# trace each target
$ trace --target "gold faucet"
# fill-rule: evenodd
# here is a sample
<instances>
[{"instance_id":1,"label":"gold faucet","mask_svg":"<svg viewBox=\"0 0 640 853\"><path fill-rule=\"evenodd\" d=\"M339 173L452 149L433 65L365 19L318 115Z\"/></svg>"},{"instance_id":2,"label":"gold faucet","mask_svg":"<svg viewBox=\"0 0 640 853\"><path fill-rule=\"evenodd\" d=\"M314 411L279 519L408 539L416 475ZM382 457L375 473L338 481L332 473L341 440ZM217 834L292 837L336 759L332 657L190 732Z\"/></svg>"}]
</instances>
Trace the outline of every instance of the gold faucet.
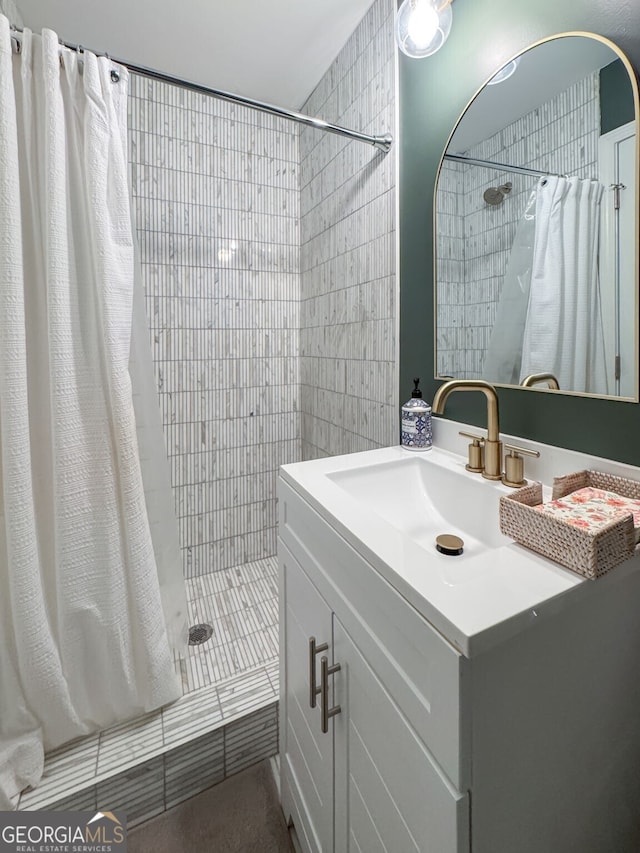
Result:
<instances>
[{"instance_id":1,"label":"gold faucet","mask_svg":"<svg viewBox=\"0 0 640 853\"><path fill-rule=\"evenodd\" d=\"M442 414L447 400L451 393L458 391L481 391L487 399L487 437L484 442L485 448L483 477L492 480L500 480L502 475L502 443L499 436L498 398L494 386L482 380L451 380L440 386L433 399L432 408L433 414Z\"/></svg>"},{"instance_id":2,"label":"gold faucet","mask_svg":"<svg viewBox=\"0 0 640 853\"><path fill-rule=\"evenodd\" d=\"M532 387L537 384L544 382L547 382L548 388L554 390L559 390L559 384L557 378L552 373L547 372L543 373L531 374L521 381L521 387Z\"/></svg>"}]
</instances>

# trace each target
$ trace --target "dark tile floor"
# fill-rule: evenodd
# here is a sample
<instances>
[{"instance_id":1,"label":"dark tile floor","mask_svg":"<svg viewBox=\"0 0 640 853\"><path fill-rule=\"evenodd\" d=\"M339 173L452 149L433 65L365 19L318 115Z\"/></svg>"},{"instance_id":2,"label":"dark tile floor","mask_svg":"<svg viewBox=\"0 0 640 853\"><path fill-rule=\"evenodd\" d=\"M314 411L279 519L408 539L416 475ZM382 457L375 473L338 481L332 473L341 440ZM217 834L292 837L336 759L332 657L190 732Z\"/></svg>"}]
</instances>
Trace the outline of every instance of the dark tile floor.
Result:
<instances>
[{"instance_id":1,"label":"dark tile floor","mask_svg":"<svg viewBox=\"0 0 640 853\"><path fill-rule=\"evenodd\" d=\"M262 762L194 797L130 831L128 835L128 853L241 853L294 853L279 802L269 762Z\"/></svg>"}]
</instances>

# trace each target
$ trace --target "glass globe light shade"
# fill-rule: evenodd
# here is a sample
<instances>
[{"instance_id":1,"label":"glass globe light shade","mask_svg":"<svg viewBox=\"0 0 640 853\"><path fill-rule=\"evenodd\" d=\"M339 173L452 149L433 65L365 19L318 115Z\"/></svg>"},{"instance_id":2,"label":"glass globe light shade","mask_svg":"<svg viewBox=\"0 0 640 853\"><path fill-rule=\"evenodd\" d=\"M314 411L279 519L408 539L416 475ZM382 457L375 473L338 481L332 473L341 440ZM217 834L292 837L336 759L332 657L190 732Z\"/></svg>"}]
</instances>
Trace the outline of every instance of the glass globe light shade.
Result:
<instances>
[{"instance_id":1,"label":"glass globe light shade","mask_svg":"<svg viewBox=\"0 0 640 853\"><path fill-rule=\"evenodd\" d=\"M406 55L412 58L420 58L432 55L444 44L451 30L452 18L451 2L447 2L443 7L439 9L439 0L404 0L397 14L395 26L395 35L398 46Z\"/></svg>"},{"instance_id":2,"label":"glass globe light shade","mask_svg":"<svg viewBox=\"0 0 640 853\"><path fill-rule=\"evenodd\" d=\"M488 81L487 85L494 85L504 81L513 75L517 68L520 61L520 57L518 57L508 63L502 68Z\"/></svg>"}]
</instances>

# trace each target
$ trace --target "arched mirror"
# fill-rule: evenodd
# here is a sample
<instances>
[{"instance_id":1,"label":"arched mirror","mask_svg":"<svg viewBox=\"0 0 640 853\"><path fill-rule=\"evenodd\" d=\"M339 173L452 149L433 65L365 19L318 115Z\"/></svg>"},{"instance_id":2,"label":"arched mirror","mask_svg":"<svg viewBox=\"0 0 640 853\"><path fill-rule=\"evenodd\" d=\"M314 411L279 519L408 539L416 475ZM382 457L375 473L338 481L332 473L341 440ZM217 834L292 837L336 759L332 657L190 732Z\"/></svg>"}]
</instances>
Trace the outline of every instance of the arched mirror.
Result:
<instances>
[{"instance_id":1,"label":"arched mirror","mask_svg":"<svg viewBox=\"0 0 640 853\"><path fill-rule=\"evenodd\" d=\"M608 40L589 34L568 33L537 43L498 71L475 96L453 129L441 162L435 197L435 361L437 378L481 378L496 384L638 400L638 86L628 59Z\"/></svg>"}]
</instances>

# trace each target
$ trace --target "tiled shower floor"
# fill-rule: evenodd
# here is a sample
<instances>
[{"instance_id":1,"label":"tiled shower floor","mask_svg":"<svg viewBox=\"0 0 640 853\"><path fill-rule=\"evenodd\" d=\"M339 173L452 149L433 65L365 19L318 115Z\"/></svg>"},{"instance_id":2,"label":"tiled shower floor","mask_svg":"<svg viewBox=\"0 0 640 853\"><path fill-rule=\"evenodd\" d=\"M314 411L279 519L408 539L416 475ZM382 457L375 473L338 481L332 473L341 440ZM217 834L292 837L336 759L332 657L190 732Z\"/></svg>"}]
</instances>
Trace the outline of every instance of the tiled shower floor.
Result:
<instances>
[{"instance_id":1,"label":"tiled shower floor","mask_svg":"<svg viewBox=\"0 0 640 853\"><path fill-rule=\"evenodd\" d=\"M278 655L278 614L277 563L275 557L187 580L187 592L191 624L207 622L213 627L213 637L201 646L188 646L188 659L180 661L184 693L206 687L258 666L275 661Z\"/></svg>"},{"instance_id":2,"label":"tiled shower floor","mask_svg":"<svg viewBox=\"0 0 640 853\"><path fill-rule=\"evenodd\" d=\"M191 624L207 621L215 630L210 640L201 646L189 646L187 656L176 663L183 685L184 696L172 705L66 745L46 756L44 774L39 787L21 794L18 809L124 809L131 826L160 812L277 750L278 640L277 563L274 557L186 581Z\"/></svg>"}]
</instances>

